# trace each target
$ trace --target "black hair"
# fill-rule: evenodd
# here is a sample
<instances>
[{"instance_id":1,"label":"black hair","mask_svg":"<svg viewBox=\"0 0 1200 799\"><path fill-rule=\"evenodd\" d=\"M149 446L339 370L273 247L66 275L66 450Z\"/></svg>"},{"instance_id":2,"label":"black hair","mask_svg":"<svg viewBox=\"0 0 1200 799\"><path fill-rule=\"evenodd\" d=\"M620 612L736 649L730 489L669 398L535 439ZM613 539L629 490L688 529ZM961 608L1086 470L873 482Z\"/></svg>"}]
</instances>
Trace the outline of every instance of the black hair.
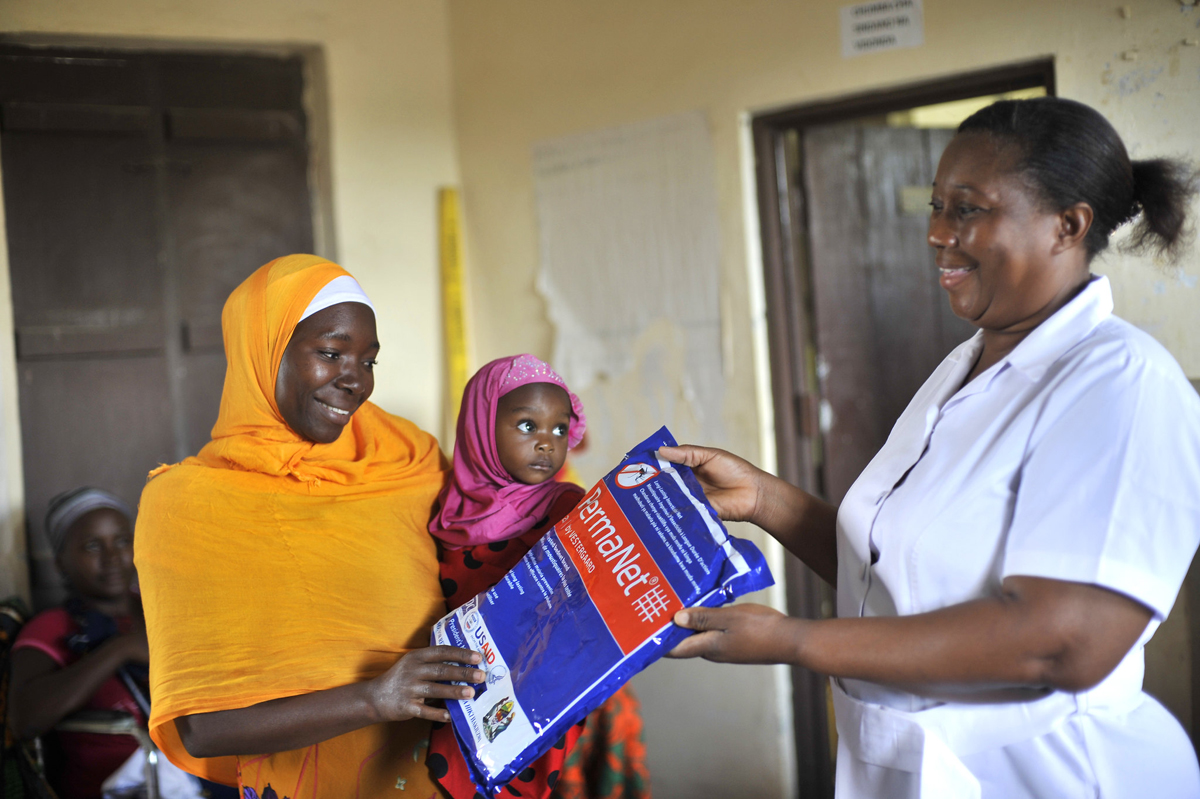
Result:
<instances>
[{"instance_id":1,"label":"black hair","mask_svg":"<svg viewBox=\"0 0 1200 799\"><path fill-rule=\"evenodd\" d=\"M971 115L958 127L958 133L984 132L1019 148L1017 170L1056 212L1082 202L1092 207L1094 218L1084 242L1089 260L1107 248L1110 236L1119 226L1136 219L1130 243L1135 251L1152 251L1172 262L1177 262L1188 242L1189 204L1197 189L1197 173L1191 165L1175 159L1131 160L1118 133L1100 113L1082 103L1055 97L999 101Z\"/></svg>"}]
</instances>

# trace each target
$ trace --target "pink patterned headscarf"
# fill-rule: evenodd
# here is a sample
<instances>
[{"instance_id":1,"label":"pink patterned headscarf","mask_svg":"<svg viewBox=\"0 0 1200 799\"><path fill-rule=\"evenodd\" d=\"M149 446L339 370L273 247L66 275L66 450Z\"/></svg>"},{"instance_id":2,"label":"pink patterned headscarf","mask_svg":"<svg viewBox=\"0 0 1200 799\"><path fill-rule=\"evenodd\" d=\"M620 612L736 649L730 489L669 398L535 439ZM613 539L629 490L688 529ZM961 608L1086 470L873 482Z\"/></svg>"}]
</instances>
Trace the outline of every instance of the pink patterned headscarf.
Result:
<instances>
[{"instance_id":1,"label":"pink patterned headscarf","mask_svg":"<svg viewBox=\"0 0 1200 799\"><path fill-rule=\"evenodd\" d=\"M498 404L501 397L519 387L534 383L549 383L563 388L570 398L572 418L568 429L568 448L574 448L582 438L587 425L582 404L553 369L532 355L524 354L495 360L482 367L466 385L458 418L451 477L439 496L438 511L429 526L430 533L452 549L514 538L531 529L546 516L554 502L565 492L579 490L574 485L551 480L535 485L529 485L516 481L501 464L496 444L495 429Z\"/></svg>"}]
</instances>

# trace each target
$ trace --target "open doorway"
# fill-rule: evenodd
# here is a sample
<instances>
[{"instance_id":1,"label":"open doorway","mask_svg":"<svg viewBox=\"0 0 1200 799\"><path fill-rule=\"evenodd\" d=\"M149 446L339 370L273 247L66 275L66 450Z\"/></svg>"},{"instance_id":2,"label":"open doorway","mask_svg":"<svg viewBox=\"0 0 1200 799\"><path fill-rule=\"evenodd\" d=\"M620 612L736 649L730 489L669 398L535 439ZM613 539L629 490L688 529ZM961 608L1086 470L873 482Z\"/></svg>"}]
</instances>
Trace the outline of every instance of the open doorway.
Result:
<instances>
[{"instance_id":1,"label":"open doorway","mask_svg":"<svg viewBox=\"0 0 1200 799\"><path fill-rule=\"evenodd\" d=\"M779 473L783 478L836 504L879 448L908 401L941 360L975 330L949 312L926 239L931 184L940 155L959 123L974 111L1002 97L1031 97L1054 93L1053 62L1042 60L913 86L763 114L753 120ZM803 797L832 797L835 736L827 680L800 668L792 672L799 794ZM833 591L797 560L789 558L787 576L789 613L813 619L833 615Z\"/></svg>"}]
</instances>

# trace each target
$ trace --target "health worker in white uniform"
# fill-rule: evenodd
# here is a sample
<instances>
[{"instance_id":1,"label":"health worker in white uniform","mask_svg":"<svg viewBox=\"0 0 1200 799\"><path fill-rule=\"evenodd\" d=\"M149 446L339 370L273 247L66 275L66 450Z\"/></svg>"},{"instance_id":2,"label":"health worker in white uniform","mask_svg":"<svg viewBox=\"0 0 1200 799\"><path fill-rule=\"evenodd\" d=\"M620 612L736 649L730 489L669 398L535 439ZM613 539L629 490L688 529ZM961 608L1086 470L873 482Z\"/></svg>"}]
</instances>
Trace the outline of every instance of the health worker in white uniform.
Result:
<instances>
[{"instance_id":1,"label":"health worker in white uniform","mask_svg":"<svg viewBox=\"0 0 1200 799\"><path fill-rule=\"evenodd\" d=\"M981 329L946 358L912 399L883 446L836 508L723 451L696 447L663 449L664 458L693 466L722 518L756 522L837 589L837 619L794 619L759 605L680 611L675 622L698 631L672 654L718 661L796 664L832 676L838 734L837 797L1087 797L1139 799L1200 796L1197 758L1180 724L1143 690L1143 647L1170 611L1200 540L1200 400L1173 358L1152 337L1113 315L1111 284L1088 268L1116 228L1133 221L1132 244L1179 260L1196 173L1174 160L1131 161L1119 137L1104 118L1087 106L1059 98L998 102L965 120L940 161L932 193L929 239L952 309Z\"/></svg>"}]
</instances>

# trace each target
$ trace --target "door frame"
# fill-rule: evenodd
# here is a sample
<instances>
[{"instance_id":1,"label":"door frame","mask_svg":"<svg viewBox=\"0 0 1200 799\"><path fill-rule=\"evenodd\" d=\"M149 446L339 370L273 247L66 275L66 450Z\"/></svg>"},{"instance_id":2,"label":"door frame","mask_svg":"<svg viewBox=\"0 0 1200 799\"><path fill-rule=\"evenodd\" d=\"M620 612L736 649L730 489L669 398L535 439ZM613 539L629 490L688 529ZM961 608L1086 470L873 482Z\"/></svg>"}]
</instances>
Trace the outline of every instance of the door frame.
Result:
<instances>
[{"instance_id":1,"label":"door frame","mask_svg":"<svg viewBox=\"0 0 1200 799\"><path fill-rule=\"evenodd\" d=\"M817 495L823 495L820 465L819 394L815 373L816 338L813 317L813 293L804 209L803 164L790 157L784 142L787 134L811 127L901 111L916 107L1043 86L1049 96L1055 94L1054 58L1040 59L754 114L751 121L767 314L767 331L779 477ZM804 668L792 668L792 679L798 792L801 797L833 797L832 721L825 678ZM833 615L831 588L794 557L786 565L788 614L815 619Z\"/></svg>"}]
</instances>

